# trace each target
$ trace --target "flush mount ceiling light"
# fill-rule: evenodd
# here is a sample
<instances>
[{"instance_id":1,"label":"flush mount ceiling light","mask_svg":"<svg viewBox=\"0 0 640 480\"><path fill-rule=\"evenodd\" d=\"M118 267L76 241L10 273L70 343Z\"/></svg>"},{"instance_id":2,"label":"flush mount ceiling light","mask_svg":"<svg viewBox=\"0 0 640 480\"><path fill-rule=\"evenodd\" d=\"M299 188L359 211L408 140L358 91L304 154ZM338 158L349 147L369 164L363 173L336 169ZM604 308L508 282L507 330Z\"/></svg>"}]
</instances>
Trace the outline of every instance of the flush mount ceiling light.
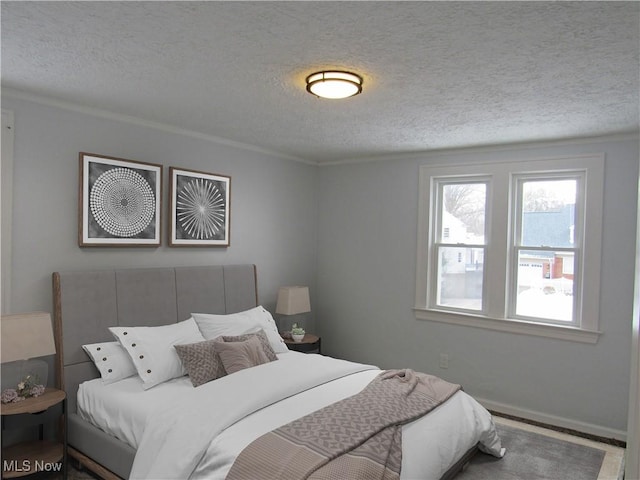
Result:
<instances>
[{"instance_id":1,"label":"flush mount ceiling light","mask_svg":"<svg viewBox=\"0 0 640 480\"><path fill-rule=\"evenodd\" d=\"M358 75L353 73L342 71L321 71L309 75L306 79L307 86L306 88L308 92L318 97L333 99L340 99L350 97L361 93L363 79Z\"/></svg>"}]
</instances>

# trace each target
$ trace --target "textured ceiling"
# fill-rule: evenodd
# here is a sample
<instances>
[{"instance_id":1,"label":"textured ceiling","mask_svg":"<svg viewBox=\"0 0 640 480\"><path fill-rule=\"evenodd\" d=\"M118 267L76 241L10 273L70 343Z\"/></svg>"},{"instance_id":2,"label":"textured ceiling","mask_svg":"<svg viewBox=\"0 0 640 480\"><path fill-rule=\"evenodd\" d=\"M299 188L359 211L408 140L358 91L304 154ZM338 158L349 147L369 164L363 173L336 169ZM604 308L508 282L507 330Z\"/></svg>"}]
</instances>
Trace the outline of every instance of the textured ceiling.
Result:
<instances>
[{"instance_id":1,"label":"textured ceiling","mask_svg":"<svg viewBox=\"0 0 640 480\"><path fill-rule=\"evenodd\" d=\"M208 2L16 2L1 1L2 83L6 95L34 95L157 123L313 162L331 162L445 148L466 147L633 132L639 129L639 97L640 3L634 2ZM304 76L325 67L352 70L364 76L364 93L346 100L320 100L305 92Z\"/></svg>"}]
</instances>

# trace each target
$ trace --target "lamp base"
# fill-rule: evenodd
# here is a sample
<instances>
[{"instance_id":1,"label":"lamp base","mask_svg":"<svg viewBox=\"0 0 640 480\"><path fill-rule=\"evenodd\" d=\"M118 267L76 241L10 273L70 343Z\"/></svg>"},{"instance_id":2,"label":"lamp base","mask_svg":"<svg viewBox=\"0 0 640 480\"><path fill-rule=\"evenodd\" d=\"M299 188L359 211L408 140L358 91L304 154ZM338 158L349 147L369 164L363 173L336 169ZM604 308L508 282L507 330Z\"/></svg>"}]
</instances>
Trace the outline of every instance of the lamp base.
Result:
<instances>
[{"instance_id":1,"label":"lamp base","mask_svg":"<svg viewBox=\"0 0 640 480\"><path fill-rule=\"evenodd\" d=\"M20 382L28 375L33 375L37 381L34 382L46 386L48 378L48 365L45 361L37 359L30 359L28 360L22 360L6 363L1 365L1 370L0 385L1 391L10 388L15 389Z\"/></svg>"},{"instance_id":2,"label":"lamp base","mask_svg":"<svg viewBox=\"0 0 640 480\"><path fill-rule=\"evenodd\" d=\"M305 328L307 331L305 320L307 316L304 312L303 314L283 315L278 316L276 320L276 324L281 335L283 335L283 338L291 338L289 335L294 324L296 324L300 327Z\"/></svg>"}]
</instances>

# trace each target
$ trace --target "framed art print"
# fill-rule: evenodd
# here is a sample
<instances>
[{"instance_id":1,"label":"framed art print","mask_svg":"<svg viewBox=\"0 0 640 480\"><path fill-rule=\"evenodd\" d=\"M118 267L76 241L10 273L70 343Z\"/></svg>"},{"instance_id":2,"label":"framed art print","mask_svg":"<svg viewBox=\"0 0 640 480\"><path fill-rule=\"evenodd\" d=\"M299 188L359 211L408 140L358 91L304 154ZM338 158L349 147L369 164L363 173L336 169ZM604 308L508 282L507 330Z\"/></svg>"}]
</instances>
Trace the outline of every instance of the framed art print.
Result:
<instances>
[{"instance_id":1,"label":"framed art print","mask_svg":"<svg viewBox=\"0 0 640 480\"><path fill-rule=\"evenodd\" d=\"M174 247L183 246L218 246L225 247L230 245L230 177L222 175L170 167L170 230L169 245Z\"/></svg>"},{"instance_id":2,"label":"framed art print","mask_svg":"<svg viewBox=\"0 0 640 480\"><path fill-rule=\"evenodd\" d=\"M79 208L79 245L83 247L94 246L143 246L156 247L160 245L161 237L162 165L115 158L80 152L79 157L80 169Z\"/></svg>"}]
</instances>

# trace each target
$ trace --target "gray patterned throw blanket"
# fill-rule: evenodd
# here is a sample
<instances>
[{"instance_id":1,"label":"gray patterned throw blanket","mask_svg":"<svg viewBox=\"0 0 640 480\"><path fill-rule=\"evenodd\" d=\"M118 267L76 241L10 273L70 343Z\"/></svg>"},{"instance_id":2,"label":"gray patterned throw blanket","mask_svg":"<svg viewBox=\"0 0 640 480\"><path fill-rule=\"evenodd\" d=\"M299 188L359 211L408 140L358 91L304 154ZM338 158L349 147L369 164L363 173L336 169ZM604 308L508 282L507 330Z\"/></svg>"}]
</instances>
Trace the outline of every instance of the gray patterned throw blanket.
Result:
<instances>
[{"instance_id":1,"label":"gray patterned throw blanket","mask_svg":"<svg viewBox=\"0 0 640 480\"><path fill-rule=\"evenodd\" d=\"M328 406L283 426L258 438L244 449L236 460L227 476L227 480L282 479L292 480L305 479L322 480L337 479L368 480L373 479L390 480L399 479L402 459L402 426L424 415L445 401L460 389L459 385L452 384L434 376L409 370L389 370L381 373L359 393Z\"/></svg>"}]
</instances>

